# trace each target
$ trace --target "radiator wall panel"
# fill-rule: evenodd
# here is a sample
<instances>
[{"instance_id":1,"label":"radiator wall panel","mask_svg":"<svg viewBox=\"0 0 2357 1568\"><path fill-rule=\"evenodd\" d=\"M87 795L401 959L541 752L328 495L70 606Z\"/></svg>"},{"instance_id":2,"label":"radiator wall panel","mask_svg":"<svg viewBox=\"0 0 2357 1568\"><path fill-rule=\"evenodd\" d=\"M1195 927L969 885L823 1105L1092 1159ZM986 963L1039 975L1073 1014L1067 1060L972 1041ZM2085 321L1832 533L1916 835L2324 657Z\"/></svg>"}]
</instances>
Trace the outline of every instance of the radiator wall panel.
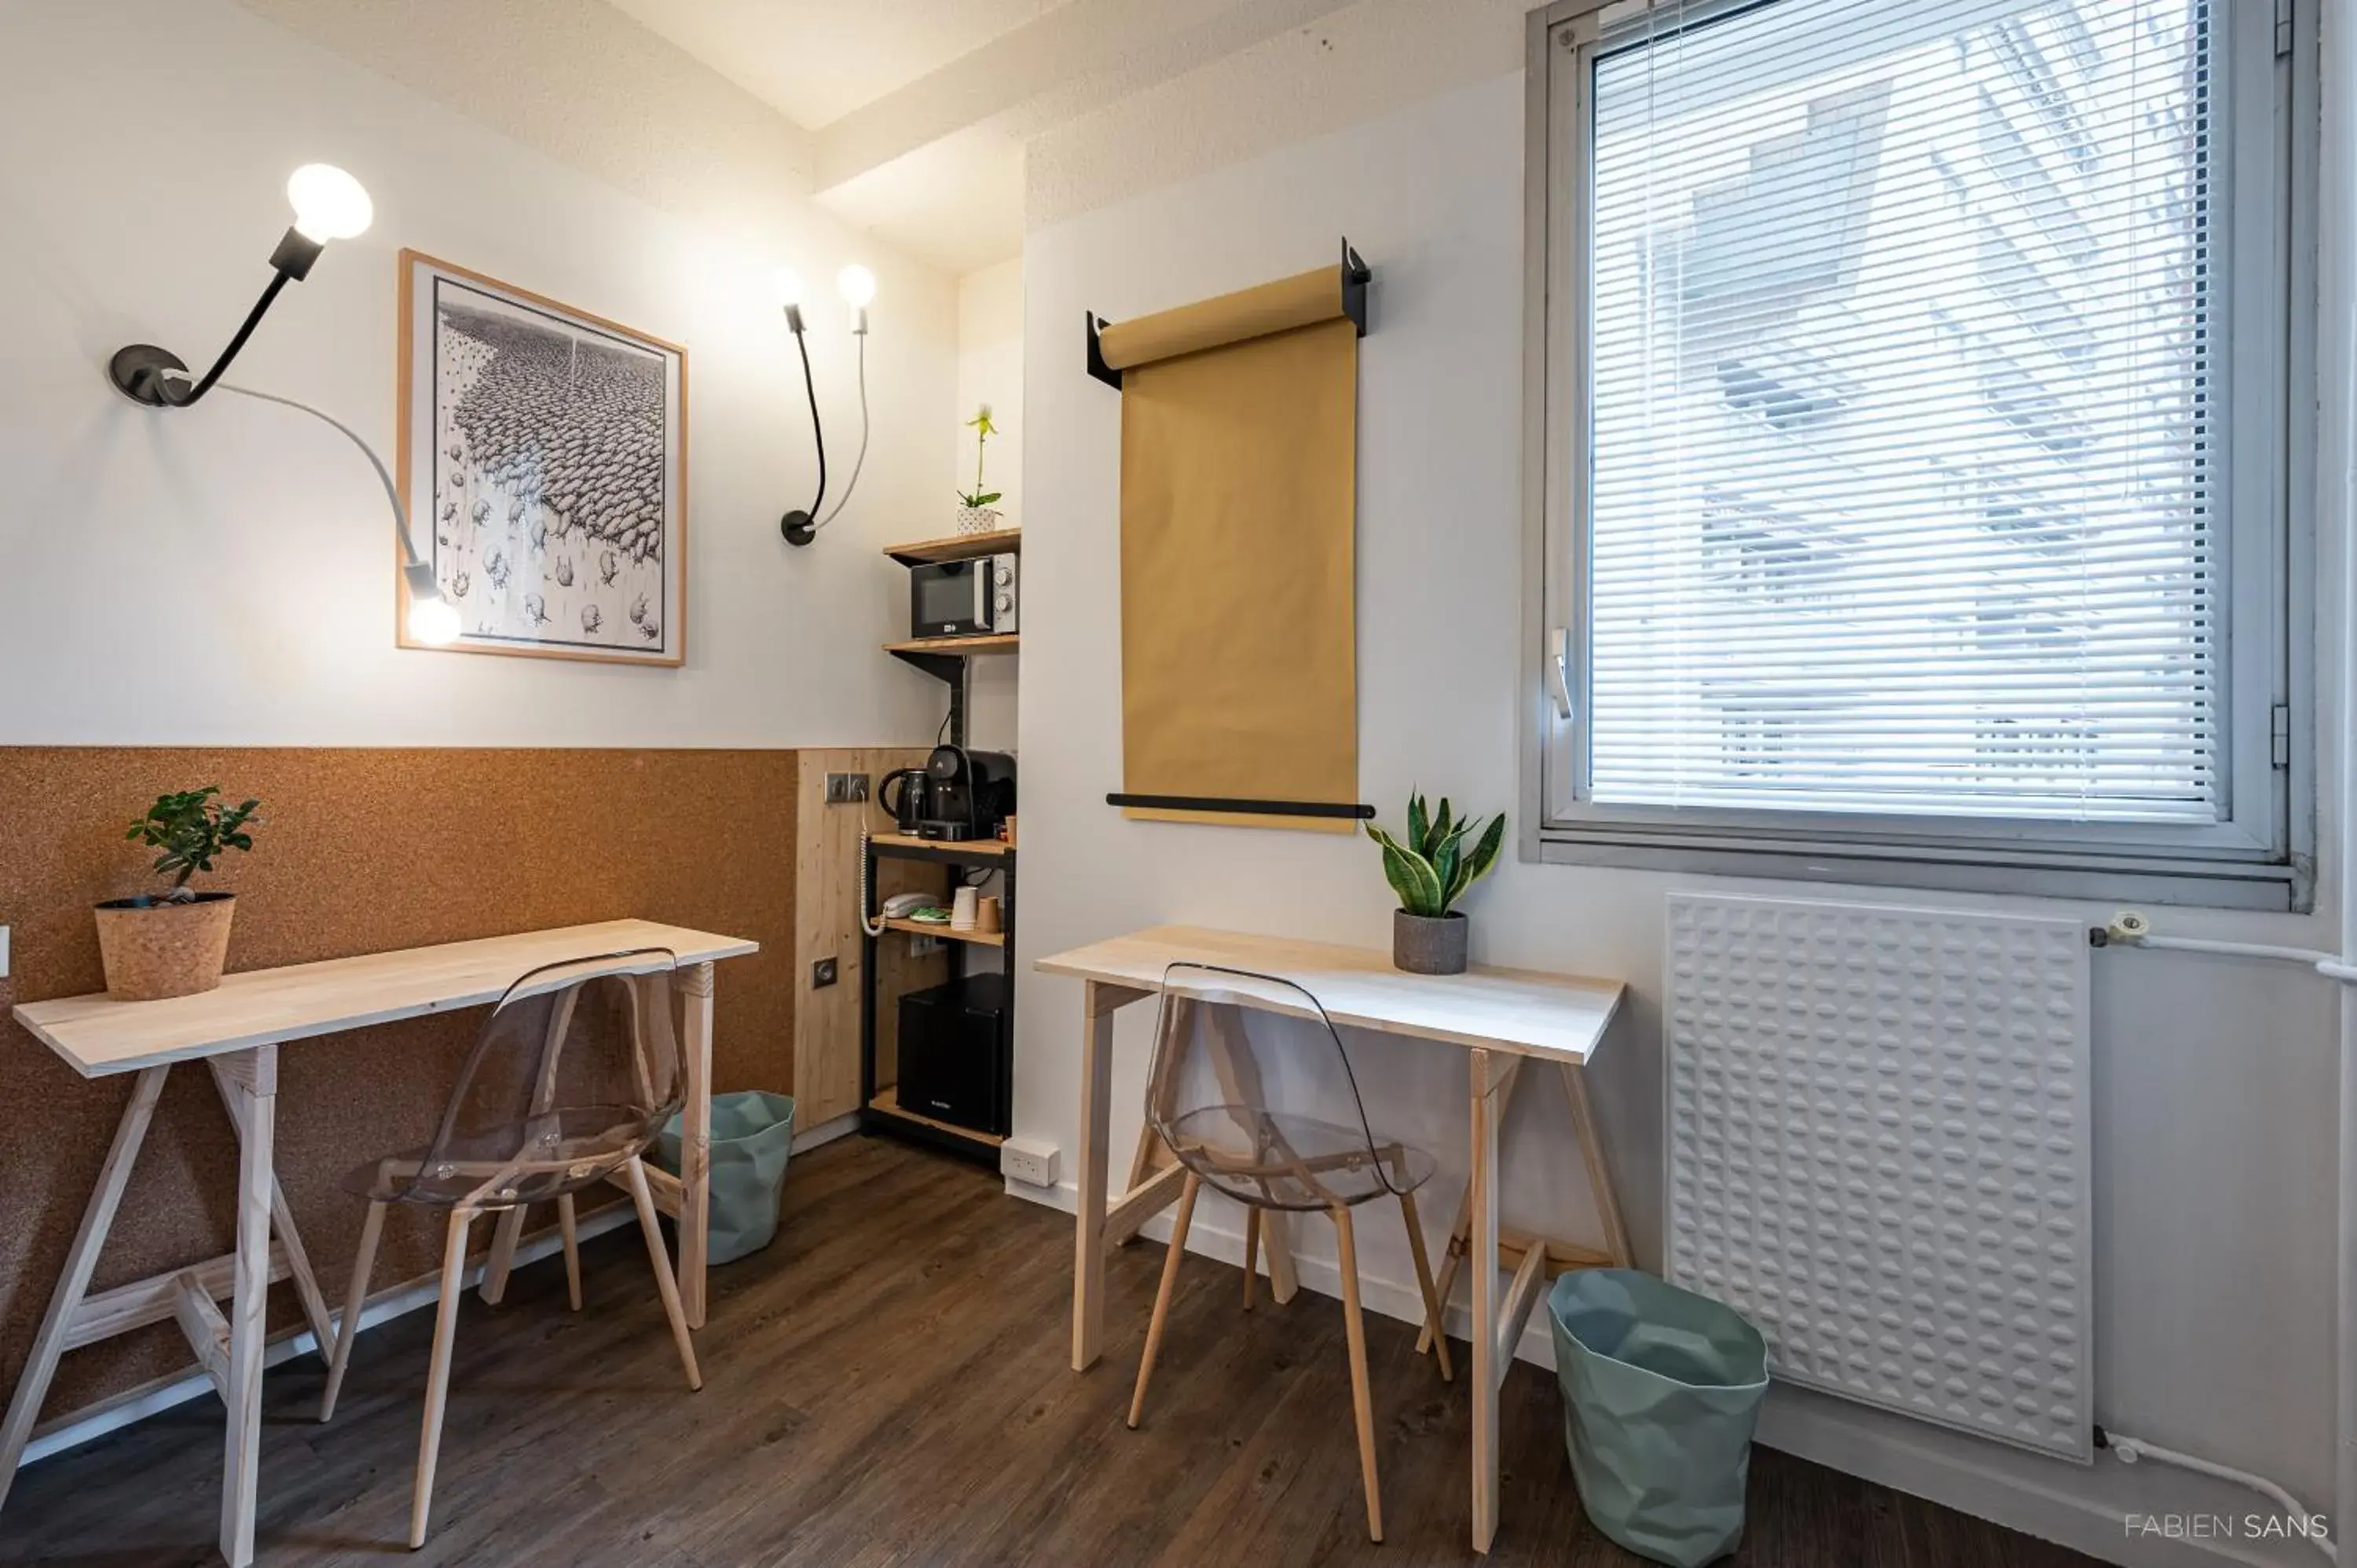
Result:
<instances>
[{"instance_id":1,"label":"radiator wall panel","mask_svg":"<svg viewBox=\"0 0 2357 1568\"><path fill-rule=\"evenodd\" d=\"M2092 1459L2088 952L2084 930L2072 919L1819 901L1674 894L1667 899L1667 1276L1742 1310L1768 1337L1771 1371L1786 1380L2044 1453Z\"/></svg>"}]
</instances>

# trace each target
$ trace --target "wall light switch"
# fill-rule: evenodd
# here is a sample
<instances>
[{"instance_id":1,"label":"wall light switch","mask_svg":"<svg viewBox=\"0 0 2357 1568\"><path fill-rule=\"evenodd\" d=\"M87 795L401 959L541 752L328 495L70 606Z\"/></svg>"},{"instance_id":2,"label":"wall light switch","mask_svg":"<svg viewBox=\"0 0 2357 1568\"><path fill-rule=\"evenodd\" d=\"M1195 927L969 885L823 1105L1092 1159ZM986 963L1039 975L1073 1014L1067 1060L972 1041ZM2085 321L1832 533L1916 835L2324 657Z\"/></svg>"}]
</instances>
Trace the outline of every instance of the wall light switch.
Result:
<instances>
[{"instance_id":1,"label":"wall light switch","mask_svg":"<svg viewBox=\"0 0 2357 1568\"><path fill-rule=\"evenodd\" d=\"M10 972L9 942L9 927L0 925L0 980L5 980Z\"/></svg>"}]
</instances>

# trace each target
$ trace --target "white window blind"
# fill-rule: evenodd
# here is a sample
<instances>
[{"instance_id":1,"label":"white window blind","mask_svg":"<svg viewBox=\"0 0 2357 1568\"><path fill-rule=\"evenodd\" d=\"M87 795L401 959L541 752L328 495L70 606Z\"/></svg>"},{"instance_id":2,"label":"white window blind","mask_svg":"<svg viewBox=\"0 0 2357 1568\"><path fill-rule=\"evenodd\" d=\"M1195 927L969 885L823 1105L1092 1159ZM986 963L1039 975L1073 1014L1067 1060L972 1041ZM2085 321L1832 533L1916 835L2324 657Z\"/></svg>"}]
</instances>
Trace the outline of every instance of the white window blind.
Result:
<instances>
[{"instance_id":1,"label":"white window blind","mask_svg":"<svg viewBox=\"0 0 2357 1568\"><path fill-rule=\"evenodd\" d=\"M1586 455L1586 795L1602 803L2194 824L2225 816L2222 532L2214 522L2222 411L2213 392L2212 7L2201 0L1767 0L1746 6L1662 4L1596 55L1589 91Z\"/></svg>"}]
</instances>

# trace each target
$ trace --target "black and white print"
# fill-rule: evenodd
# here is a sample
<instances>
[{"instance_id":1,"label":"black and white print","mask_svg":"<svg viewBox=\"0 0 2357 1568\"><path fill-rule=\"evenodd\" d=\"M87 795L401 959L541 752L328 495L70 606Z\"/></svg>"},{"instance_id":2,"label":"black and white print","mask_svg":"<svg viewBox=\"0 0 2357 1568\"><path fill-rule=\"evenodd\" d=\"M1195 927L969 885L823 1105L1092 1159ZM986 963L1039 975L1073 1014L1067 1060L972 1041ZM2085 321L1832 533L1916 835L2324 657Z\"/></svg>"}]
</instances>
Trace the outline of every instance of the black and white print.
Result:
<instances>
[{"instance_id":1,"label":"black and white print","mask_svg":"<svg viewBox=\"0 0 2357 1568\"><path fill-rule=\"evenodd\" d=\"M679 405L684 371L680 351L413 257L410 481L414 518L428 496L433 525L431 556L437 583L460 617L462 645L483 650L678 662L683 498Z\"/></svg>"}]
</instances>

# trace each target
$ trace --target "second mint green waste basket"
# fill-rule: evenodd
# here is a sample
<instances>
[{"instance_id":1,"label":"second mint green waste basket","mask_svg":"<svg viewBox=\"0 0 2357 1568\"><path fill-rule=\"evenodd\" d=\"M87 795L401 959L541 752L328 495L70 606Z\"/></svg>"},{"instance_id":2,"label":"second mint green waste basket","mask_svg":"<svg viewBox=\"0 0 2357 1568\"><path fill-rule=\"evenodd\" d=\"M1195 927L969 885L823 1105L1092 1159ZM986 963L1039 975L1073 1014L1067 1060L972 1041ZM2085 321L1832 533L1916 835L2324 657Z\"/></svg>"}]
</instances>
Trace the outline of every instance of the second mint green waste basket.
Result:
<instances>
[{"instance_id":1,"label":"second mint green waste basket","mask_svg":"<svg viewBox=\"0 0 2357 1568\"><path fill-rule=\"evenodd\" d=\"M795 1102L791 1097L753 1090L714 1096L710 1169L709 1262L727 1263L769 1245L777 1229L782 1182L791 1146ZM681 1169L683 1116L674 1115L659 1134L654 1162L675 1176Z\"/></svg>"},{"instance_id":2,"label":"second mint green waste basket","mask_svg":"<svg viewBox=\"0 0 2357 1568\"><path fill-rule=\"evenodd\" d=\"M1750 1444L1767 1382L1765 1341L1754 1326L1726 1305L1633 1270L1579 1270L1559 1277L1547 1297L1571 1462L1586 1513L1605 1535L1633 1552L1676 1568L1700 1568L1735 1550L1741 1538Z\"/></svg>"}]
</instances>

